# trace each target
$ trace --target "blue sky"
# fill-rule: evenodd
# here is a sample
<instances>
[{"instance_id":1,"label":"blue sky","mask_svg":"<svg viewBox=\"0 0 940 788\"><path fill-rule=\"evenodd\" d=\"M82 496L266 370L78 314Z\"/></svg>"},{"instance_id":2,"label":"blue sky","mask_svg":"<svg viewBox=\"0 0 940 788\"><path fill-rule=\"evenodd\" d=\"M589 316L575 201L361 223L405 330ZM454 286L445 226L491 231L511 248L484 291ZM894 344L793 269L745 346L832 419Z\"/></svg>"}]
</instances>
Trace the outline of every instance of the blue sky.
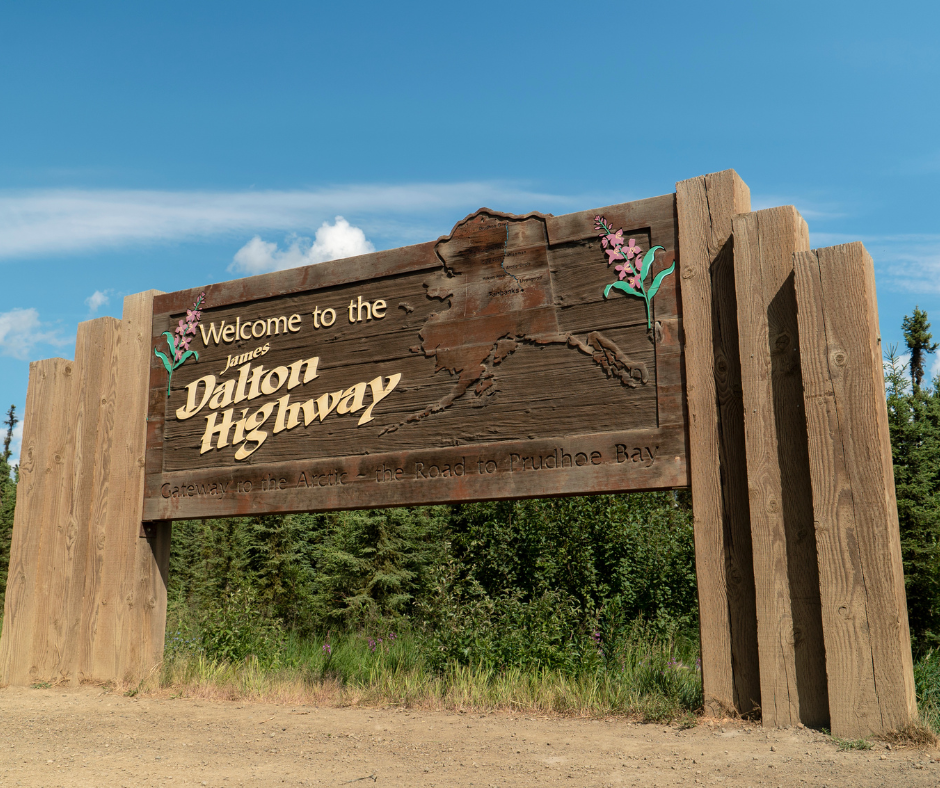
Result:
<instances>
[{"instance_id":1,"label":"blue sky","mask_svg":"<svg viewBox=\"0 0 940 788\"><path fill-rule=\"evenodd\" d=\"M0 406L24 408L30 359L73 355L76 324L91 317L120 314L123 295L148 289L177 290L253 272L433 239L480 205L511 211L566 212L670 192L678 180L733 166L750 186L754 208L794 203L808 221L813 247L862 239L875 260L885 344L901 341L900 320L918 304L932 315L940 337L940 69L938 3L809 2L771 3L375 3L111 2L56 3L35 1L0 5Z\"/></svg>"}]
</instances>

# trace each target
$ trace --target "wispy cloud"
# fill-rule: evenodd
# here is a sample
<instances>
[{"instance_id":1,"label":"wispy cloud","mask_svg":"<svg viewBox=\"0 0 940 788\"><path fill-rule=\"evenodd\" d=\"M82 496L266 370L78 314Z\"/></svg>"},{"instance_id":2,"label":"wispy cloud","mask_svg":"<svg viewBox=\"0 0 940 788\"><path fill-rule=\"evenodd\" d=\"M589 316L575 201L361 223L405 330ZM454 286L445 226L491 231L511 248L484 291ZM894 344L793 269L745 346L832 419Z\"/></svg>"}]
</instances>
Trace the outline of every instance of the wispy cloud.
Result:
<instances>
[{"instance_id":1,"label":"wispy cloud","mask_svg":"<svg viewBox=\"0 0 940 788\"><path fill-rule=\"evenodd\" d=\"M803 218L809 221L818 221L841 218L847 215L845 207L835 202L822 200L815 198L796 197L792 195L776 195L754 194L751 200L751 209L755 211L779 206L794 205Z\"/></svg>"},{"instance_id":2,"label":"wispy cloud","mask_svg":"<svg viewBox=\"0 0 940 788\"><path fill-rule=\"evenodd\" d=\"M543 193L500 182L466 182L438 184L356 185L301 191L192 192L99 190L56 190L0 192L0 258L19 258L54 253L73 253L144 242L161 242L273 231L311 233L338 214L356 218L356 224L364 224L363 217L379 217L385 223L428 214L469 212L483 205L513 211L575 209L585 198Z\"/></svg>"},{"instance_id":3,"label":"wispy cloud","mask_svg":"<svg viewBox=\"0 0 940 788\"><path fill-rule=\"evenodd\" d=\"M838 233L815 233L811 232L811 241L814 248L858 241L863 242L874 262L879 288L884 287L894 291L930 294L940 294L940 234L908 234L861 236Z\"/></svg>"},{"instance_id":4,"label":"wispy cloud","mask_svg":"<svg viewBox=\"0 0 940 788\"><path fill-rule=\"evenodd\" d=\"M111 290L100 291L96 290L92 295L85 299L85 303L89 308L90 313L94 314L103 306L109 304Z\"/></svg>"},{"instance_id":5,"label":"wispy cloud","mask_svg":"<svg viewBox=\"0 0 940 788\"><path fill-rule=\"evenodd\" d=\"M67 344L67 340L62 339L55 330L40 320L38 311L33 308L16 308L6 312L0 312L0 354L24 360L30 358L33 350L39 344L47 344L60 345Z\"/></svg>"},{"instance_id":6,"label":"wispy cloud","mask_svg":"<svg viewBox=\"0 0 940 788\"><path fill-rule=\"evenodd\" d=\"M251 274L263 273L365 254L375 251L374 245L366 239L365 233L359 228L351 225L341 216L337 216L333 225L325 221L317 231L314 239L295 235L289 236L286 240L287 247L282 251L276 243L263 241L257 234L235 254L229 270Z\"/></svg>"}]
</instances>

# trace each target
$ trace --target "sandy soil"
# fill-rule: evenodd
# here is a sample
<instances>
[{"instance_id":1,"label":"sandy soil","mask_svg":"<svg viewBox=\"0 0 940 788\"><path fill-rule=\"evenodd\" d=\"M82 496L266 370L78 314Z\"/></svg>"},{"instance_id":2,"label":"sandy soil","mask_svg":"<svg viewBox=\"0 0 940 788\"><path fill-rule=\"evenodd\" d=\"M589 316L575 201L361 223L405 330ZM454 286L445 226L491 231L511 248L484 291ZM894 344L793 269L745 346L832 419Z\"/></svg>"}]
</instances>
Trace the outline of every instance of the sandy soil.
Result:
<instances>
[{"instance_id":1,"label":"sandy soil","mask_svg":"<svg viewBox=\"0 0 940 788\"><path fill-rule=\"evenodd\" d=\"M621 719L591 720L491 713L485 715L391 709L291 707L257 703L128 697L94 688L75 689L0 688L0 786L170 786L369 786L535 786L556 783L566 786L838 786L937 786L940 782L940 754L937 750L891 749L876 743L873 750L840 752L831 739L815 731L795 729L769 732L730 721L705 723L691 729L632 723Z\"/></svg>"}]
</instances>

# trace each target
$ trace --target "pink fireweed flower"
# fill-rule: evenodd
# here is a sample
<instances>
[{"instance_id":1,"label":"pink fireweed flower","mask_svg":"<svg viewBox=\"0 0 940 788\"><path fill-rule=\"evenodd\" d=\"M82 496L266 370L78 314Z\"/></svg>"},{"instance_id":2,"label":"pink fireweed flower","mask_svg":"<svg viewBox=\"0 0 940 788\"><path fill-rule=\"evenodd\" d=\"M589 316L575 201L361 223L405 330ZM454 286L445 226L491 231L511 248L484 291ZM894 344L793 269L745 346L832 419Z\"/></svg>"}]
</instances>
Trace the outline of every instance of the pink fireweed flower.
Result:
<instances>
[{"instance_id":1,"label":"pink fireweed flower","mask_svg":"<svg viewBox=\"0 0 940 788\"><path fill-rule=\"evenodd\" d=\"M623 230L621 229L614 233L608 233L606 239L609 245L613 247L619 247L624 245Z\"/></svg>"},{"instance_id":2,"label":"pink fireweed flower","mask_svg":"<svg viewBox=\"0 0 940 788\"><path fill-rule=\"evenodd\" d=\"M200 317L199 311L194 309L195 310L187 310L186 317L186 321L189 323L193 323L198 321Z\"/></svg>"},{"instance_id":3,"label":"pink fireweed flower","mask_svg":"<svg viewBox=\"0 0 940 788\"><path fill-rule=\"evenodd\" d=\"M610 248L605 251L609 258L608 261L608 266L614 262L618 260L625 260L624 256L619 249L614 248Z\"/></svg>"},{"instance_id":4,"label":"pink fireweed flower","mask_svg":"<svg viewBox=\"0 0 940 788\"><path fill-rule=\"evenodd\" d=\"M174 356L174 360L179 361L181 358L183 353L182 346L181 346L176 349Z\"/></svg>"},{"instance_id":5,"label":"pink fireweed flower","mask_svg":"<svg viewBox=\"0 0 940 788\"><path fill-rule=\"evenodd\" d=\"M623 280L629 276L634 276L634 271L632 266L629 262L625 261L622 265L618 265L614 268L619 272L619 279Z\"/></svg>"},{"instance_id":6,"label":"pink fireweed flower","mask_svg":"<svg viewBox=\"0 0 940 788\"><path fill-rule=\"evenodd\" d=\"M175 328L175 333L182 335L186 333L188 329L188 324L184 320L180 320L176 329Z\"/></svg>"},{"instance_id":7,"label":"pink fireweed flower","mask_svg":"<svg viewBox=\"0 0 940 788\"><path fill-rule=\"evenodd\" d=\"M180 347L186 350L189 350L189 345L192 340L192 336L183 336L180 340Z\"/></svg>"},{"instance_id":8,"label":"pink fireweed flower","mask_svg":"<svg viewBox=\"0 0 940 788\"><path fill-rule=\"evenodd\" d=\"M195 335L196 333L197 326L195 322L187 323L187 334L191 335Z\"/></svg>"},{"instance_id":9,"label":"pink fireweed flower","mask_svg":"<svg viewBox=\"0 0 940 788\"><path fill-rule=\"evenodd\" d=\"M640 248L636 244L635 239L631 238L626 249L628 259L635 257L639 257L641 253Z\"/></svg>"}]
</instances>

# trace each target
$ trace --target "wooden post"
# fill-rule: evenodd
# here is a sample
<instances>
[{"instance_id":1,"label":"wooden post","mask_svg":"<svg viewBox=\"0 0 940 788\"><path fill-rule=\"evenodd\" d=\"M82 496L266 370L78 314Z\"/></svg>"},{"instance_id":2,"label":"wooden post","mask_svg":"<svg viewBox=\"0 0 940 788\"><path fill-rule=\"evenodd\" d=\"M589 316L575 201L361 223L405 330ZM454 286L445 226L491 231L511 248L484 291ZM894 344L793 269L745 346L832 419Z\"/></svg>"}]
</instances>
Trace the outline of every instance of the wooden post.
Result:
<instances>
[{"instance_id":1,"label":"wooden post","mask_svg":"<svg viewBox=\"0 0 940 788\"><path fill-rule=\"evenodd\" d=\"M115 410L115 432L111 449L108 488L108 509L104 517L102 571L96 589L97 625L92 642L89 670L91 676L133 681L141 677L162 659L166 606L166 578L168 567L168 529L163 529L162 537L143 539L139 537L143 503L149 374L152 350L152 315L154 290L125 297L117 359L117 388L120 393Z\"/></svg>"},{"instance_id":2,"label":"wooden post","mask_svg":"<svg viewBox=\"0 0 940 788\"><path fill-rule=\"evenodd\" d=\"M46 590L38 580L45 575L44 564L51 549L55 529L52 519L58 500L68 488L68 476L65 460L69 455L69 415L75 363L64 359L49 359L31 363L26 405L20 469L2 632L0 636L0 683L23 685L43 677L33 651L34 632L46 632L48 604Z\"/></svg>"},{"instance_id":3,"label":"wooden post","mask_svg":"<svg viewBox=\"0 0 940 788\"><path fill-rule=\"evenodd\" d=\"M732 217L750 209L749 189L732 169L677 183L681 288L690 440L690 464L702 650L703 686L707 710L713 714L732 712L748 715L761 706L750 528L749 522L733 261Z\"/></svg>"},{"instance_id":4,"label":"wooden post","mask_svg":"<svg viewBox=\"0 0 940 788\"><path fill-rule=\"evenodd\" d=\"M818 728L829 724L828 700L809 468L793 272L793 253L810 249L807 226L794 207L788 206L736 216L733 223L735 242L734 255L745 430L760 669L762 725L785 727L801 722Z\"/></svg>"},{"instance_id":5,"label":"wooden post","mask_svg":"<svg viewBox=\"0 0 940 788\"><path fill-rule=\"evenodd\" d=\"M158 663L162 655L170 529L165 525L147 539L138 538L141 518L153 291L126 298L124 321L103 318L79 325L75 362L53 359L32 364L24 423L24 441L2 636L0 640L0 683L25 685L36 681L133 680Z\"/></svg>"},{"instance_id":6,"label":"wooden post","mask_svg":"<svg viewBox=\"0 0 940 788\"><path fill-rule=\"evenodd\" d=\"M795 254L794 262L803 380L826 656L832 734L852 740L901 728L916 718L917 713L885 395L873 265L862 244L855 243Z\"/></svg>"}]
</instances>

